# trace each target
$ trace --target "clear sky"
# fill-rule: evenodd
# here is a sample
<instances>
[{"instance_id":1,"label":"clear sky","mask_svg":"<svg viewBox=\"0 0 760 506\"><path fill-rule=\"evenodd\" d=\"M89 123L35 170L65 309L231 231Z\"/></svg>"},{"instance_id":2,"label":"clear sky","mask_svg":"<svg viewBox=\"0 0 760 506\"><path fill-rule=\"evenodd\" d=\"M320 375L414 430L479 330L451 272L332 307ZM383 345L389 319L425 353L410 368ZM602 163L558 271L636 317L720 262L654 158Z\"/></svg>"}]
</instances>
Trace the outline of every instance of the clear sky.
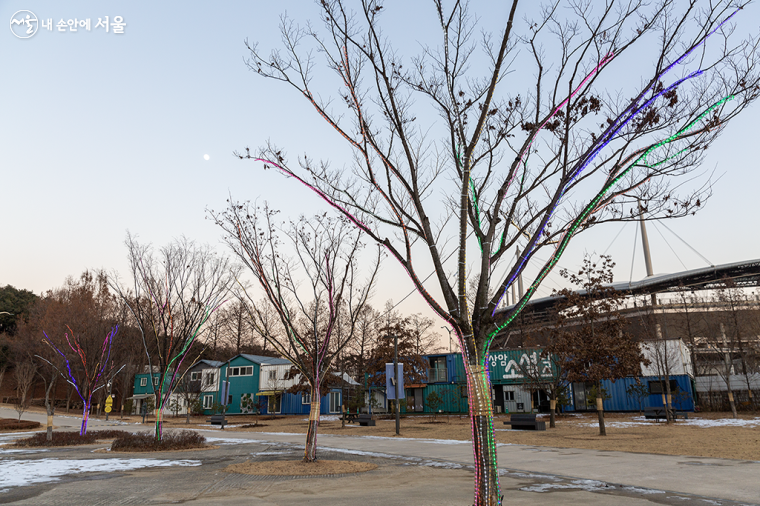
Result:
<instances>
[{"instance_id":1,"label":"clear sky","mask_svg":"<svg viewBox=\"0 0 760 506\"><path fill-rule=\"evenodd\" d=\"M181 235L224 249L218 228L206 218L206 208L223 210L227 198L266 200L291 215L326 210L317 197L278 174L232 156L233 151L257 146L270 139L290 147L295 152L329 158L332 147L343 145L314 112L290 90L252 74L244 64L246 39L276 46L279 15L286 8L299 19L315 18L315 6L309 1L168 2L71 0L62 1L3 0L0 4L0 59L2 66L3 120L0 124L0 283L40 292L61 285L66 277L90 268L117 269L126 275L126 230L157 246ZM757 105L731 124L711 150L703 170L716 171L715 196L697 216L666 223L669 227L715 264L760 258L760 228L757 224L759 174ZM706 264L661 225L649 229L655 272L674 272ZM388 34L414 48L415 35L429 38L434 27L431 5L422 1L388 13ZM42 28L30 39L17 39L8 27L14 12L23 9L33 11L40 20L91 20L90 30L80 27L76 33ZM611 224L576 237L559 265L575 267L585 251L604 253L623 225ZM398 301L412 289L401 270L388 259L375 301L377 307L390 298ZM635 228L628 224L608 251L618 263L617 280L629 280ZM94 27L103 18L121 16L126 24L123 35ZM503 22L507 9L492 1L485 21ZM745 13L742 27L757 32L758 8L754 6ZM424 311L426 307L419 297L411 296L400 308L406 312ZM644 277L643 259L638 250L632 279ZM559 285L555 275L537 295L542 296Z\"/></svg>"}]
</instances>

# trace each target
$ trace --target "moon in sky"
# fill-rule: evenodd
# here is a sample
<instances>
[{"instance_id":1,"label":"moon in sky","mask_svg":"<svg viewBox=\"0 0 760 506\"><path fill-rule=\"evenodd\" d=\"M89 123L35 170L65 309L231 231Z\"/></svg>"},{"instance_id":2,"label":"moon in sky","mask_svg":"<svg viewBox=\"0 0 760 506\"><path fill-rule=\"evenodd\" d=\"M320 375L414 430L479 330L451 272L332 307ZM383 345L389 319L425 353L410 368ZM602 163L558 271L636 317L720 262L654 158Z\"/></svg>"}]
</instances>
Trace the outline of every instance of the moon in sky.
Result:
<instances>
[{"instance_id":1,"label":"moon in sky","mask_svg":"<svg viewBox=\"0 0 760 506\"><path fill-rule=\"evenodd\" d=\"M210 158L211 157L207 154L204 154L203 156L204 160L208 161Z\"/></svg>"}]
</instances>

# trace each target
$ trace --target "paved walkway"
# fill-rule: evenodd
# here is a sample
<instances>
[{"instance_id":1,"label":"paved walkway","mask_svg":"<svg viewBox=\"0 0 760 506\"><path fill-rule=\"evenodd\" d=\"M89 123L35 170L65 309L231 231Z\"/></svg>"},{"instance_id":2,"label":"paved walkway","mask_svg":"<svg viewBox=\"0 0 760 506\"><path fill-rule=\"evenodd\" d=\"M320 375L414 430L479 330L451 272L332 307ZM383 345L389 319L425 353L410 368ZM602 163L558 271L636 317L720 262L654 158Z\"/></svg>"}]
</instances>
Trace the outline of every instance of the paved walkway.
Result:
<instances>
[{"instance_id":1,"label":"paved walkway","mask_svg":"<svg viewBox=\"0 0 760 506\"><path fill-rule=\"evenodd\" d=\"M510 470L546 474L576 479L595 480L627 486L683 493L750 503L760 502L760 462L646 454L578 449L564 449L518 445L502 445L498 448L499 467ZM462 442L401 438L376 438L324 435L318 437L319 447L434 460L472 466L473 461L470 442ZM303 444L305 436L300 434L255 433L224 430L224 437L250 439L298 444ZM223 431L208 431L217 435Z\"/></svg>"},{"instance_id":2,"label":"paved walkway","mask_svg":"<svg viewBox=\"0 0 760 506\"><path fill-rule=\"evenodd\" d=\"M469 442L399 438L320 435L318 442L321 451L333 458L366 459L382 463L378 471L345 478L345 487L334 480L319 479L280 481L241 483L251 477L234 480L226 473L219 473L219 461L230 462L254 458L271 458L272 452L297 459L306 435L296 434L203 430L208 437L223 438L229 443L241 439L241 444L226 444L217 450L176 454L155 454L156 458L200 458L203 466L182 470L143 471L131 473L143 475L138 488L154 483L166 495L172 487L165 481L166 477L184 473L185 481L178 476L174 495L168 494L165 501L191 501L195 504L224 504L239 501L241 492L260 499L256 504L285 504L308 497L312 504L339 504L347 500L360 502L366 506L373 504L398 504L412 500L416 504L470 504L472 487L472 456ZM760 462L573 449L563 449L517 445L500 445L498 449L503 491L509 500L506 504L550 503L559 504L681 504L760 504ZM47 501L39 497L27 504L54 504L71 485L63 484L58 486L45 485ZM73 416L55 416L54 425L77 431L81 420ZM93 419L90 428L118 427L129 429L150 427ZM66 457L92 458L91 450L64 449ZM22 418L44 422L45 414L27 413ZM135 479L111 473L127 487ZM15 411L0 407L0 417L14 417ZM90 482L88 495L101 493L96 482ZM11 495L1 494L0 503L7 502ZM211 501L208 490L220 491ZM51 450L45 457L56 457L59 452ZM33 458L23 454L14 458Z\"/></svg>"}]
</instances>

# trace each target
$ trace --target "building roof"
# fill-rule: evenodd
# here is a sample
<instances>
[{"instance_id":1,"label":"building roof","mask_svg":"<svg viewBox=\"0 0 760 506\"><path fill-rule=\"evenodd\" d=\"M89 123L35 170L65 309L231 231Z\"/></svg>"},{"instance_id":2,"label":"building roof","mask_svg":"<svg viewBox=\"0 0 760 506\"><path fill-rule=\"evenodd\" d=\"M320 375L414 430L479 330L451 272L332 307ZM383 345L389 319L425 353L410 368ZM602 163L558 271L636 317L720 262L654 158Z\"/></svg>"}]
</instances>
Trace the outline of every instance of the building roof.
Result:
<instances>
[{"instance_id":1,"label":"building roof","mask_svg":"<svg viewBox=\"0 0 760 506\"><path fill-rule=\"evenodd\" d=\"M292 363L289 360L280 358L246 354L240 354L231 358L224 363L228 363L234 359L238 357L242 357L254 363L261 365L288 365Z\"/></svg>"},{"instance_id":2,"label":"building roof","mask_svg":"<svg viewBox=\"0 0 760 506\"><path fill-rule=\"evenodd\" d=\"M689 270L671 274L659 274L647 277L639 281L625 282L619 282L609 285L615 290L627 295L637 295L678 291L682 287L691 290L707 290L719 287L725 278L731 279L739 286L747 287L754 286L760 286L760 259L751 260ZM542 313L564 300L564 296L550 296L531 300L524 307L523 313ZM511 305L498 310L497 313L508 312L515 306ZM585 290L577 290L577 294L581 295L585 294Z\"/></svg>"},{"instance_id":3,"label":"building roof","mask_svg":"<svg viewBox=\"0 0 760 506\"><path fill-rule=\"evenodd\" d=\"M224 363L220 361L202 359L197 362L194 366L200 364L200 363L204 363L210 366L216 368L218 368Z\"/></svg>"}]
</instances>

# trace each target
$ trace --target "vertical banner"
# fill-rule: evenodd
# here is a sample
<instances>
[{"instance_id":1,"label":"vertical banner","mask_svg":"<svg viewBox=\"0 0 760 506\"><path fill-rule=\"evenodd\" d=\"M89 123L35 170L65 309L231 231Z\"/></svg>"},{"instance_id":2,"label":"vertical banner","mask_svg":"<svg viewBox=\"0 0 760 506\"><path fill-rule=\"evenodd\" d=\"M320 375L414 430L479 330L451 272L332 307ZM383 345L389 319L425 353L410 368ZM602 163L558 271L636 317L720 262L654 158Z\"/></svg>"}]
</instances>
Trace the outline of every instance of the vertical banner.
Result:
<instances>
[{"instance_id":1,"label":"vertical banner","mask_svg":"<svg viewBox=\"0 0 760 506\"><path fill-rule=\"evenodd\" d=\"M224 406L226 406L229 393L229 381L221 381L220 390L220 404Z\"/></svg>"},{"instance_id":2,"label":"vertical banner","mask_svg":"<svg viewBox=\"0 0 760 506\"><path fill-rule=\"evenodd\" d=\"M398 382L399 390L399 396L401 399L405 398L403 370L403 363L399 363L395 381L393 376L393 363L386 363L386 391L388 400L395 400L395 389L396 381Z\"/></svg>"}]
</instances>

